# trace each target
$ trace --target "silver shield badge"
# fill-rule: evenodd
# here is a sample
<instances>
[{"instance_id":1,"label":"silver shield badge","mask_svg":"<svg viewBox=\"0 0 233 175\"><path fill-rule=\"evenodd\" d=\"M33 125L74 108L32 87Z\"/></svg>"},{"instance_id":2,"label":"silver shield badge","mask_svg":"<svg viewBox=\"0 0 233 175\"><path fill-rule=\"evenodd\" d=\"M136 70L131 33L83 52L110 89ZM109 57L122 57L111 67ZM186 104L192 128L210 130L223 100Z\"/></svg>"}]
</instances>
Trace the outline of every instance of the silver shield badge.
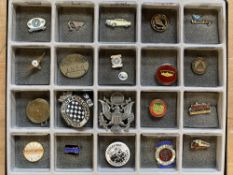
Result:
<instances>
[{"instance_id":1,"label":"silver shield badge","mask_svg":"<svg viewBox=\"0 0 233 175\"><path fill-rule=\"evenodd\" d=\"M107 99L105 96L103 100L99 100L99 101L101 104L102 108L102 112L100 112L99 119L100 126L101 126L108 130L109 129L113 132L121 132L122 130L127 131L129 130L130 125L134 120L134 115L132 111L132 108L134 103L130 98L126 100L124 99L124 95L120 93L113 93L110 98L111 99Z\"/></svg>"},{"instance_id":2,"label":"silver shield badge","mask_svg":"<svg viewBox=\"0 0 233 175\"><path fill-rule=\"evenodd\" d=\"M46 20L42 18L34 18L30 19L27 23L27 25L29 29L27 30L31 33L32 32L41 31L46 29Z\"/></svg>"}]
</instances>

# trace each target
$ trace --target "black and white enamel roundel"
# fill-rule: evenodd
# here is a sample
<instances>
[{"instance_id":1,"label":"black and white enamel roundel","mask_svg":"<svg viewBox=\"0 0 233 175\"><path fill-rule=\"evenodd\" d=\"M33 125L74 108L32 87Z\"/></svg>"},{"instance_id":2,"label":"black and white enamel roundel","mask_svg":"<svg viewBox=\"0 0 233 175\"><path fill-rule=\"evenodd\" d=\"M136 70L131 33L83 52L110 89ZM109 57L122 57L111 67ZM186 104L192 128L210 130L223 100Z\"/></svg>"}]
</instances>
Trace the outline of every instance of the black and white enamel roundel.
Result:
<instances>
[{"instance_id":1,"label":"black and white enamel roundel","mask_svg":"<svg viewBox=\"0 0 233 175\"><path fill-rule=\"evenodd\" d=\"M73 127L78 128L82 127L86 124L89 119L90 115L90 110L88 105L86 101L82 98L81 97L76 95L74 95L67 97L63 102L61 108L61 113L63 118L66 122L69 125Z\"/></svg>"}]
</instances>

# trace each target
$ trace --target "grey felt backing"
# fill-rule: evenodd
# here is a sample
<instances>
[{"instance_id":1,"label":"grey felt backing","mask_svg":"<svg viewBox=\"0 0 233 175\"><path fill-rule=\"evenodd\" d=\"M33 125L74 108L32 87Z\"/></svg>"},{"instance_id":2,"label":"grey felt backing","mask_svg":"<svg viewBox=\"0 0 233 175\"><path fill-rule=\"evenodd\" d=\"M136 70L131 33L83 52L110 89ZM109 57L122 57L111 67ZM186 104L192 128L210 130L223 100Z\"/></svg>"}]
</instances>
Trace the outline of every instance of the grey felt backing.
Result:
<instances>
[{"instance_id":1,"label":"grey felt backing","mask_svg":"<svg viewBox=\"0 0 233 175\"><path fill-rule=\"evenodd\" d=\"M51 38L51 7L47 7L41 6L37 7L33 6L16 6L16 27L14 33L15 31L15 40L17 41L21 41L40 42L49 42ZM27 22L31 19L36 17L39 17L45 19L46 21L46 30L42 31L32 32L33 33L28 32L28 29Z\"/></svg>"},{"instance_id":2,"label":"grey felt backing","mask_svg":"<svg viewBox=\"0 0 233 175\"><path fill-rule=\"evenodd\" d=\"M210 44L217 44L219 43L219 39L218 20L218 11L216 10L207 9L203 10L199 9L185 9L184 12L184 39L186 43L191 43ZM211 21L211 23L209 26L205 24L192 24L191 22L193 13L194 14L203 16L203 19L206 20Z\"/></svg>"},{"instance_id":3,"label":"grey felt backing","mask_svg":"<svg viewBox=\"0 0 233 175\"><path fill-rule=\"evenodd\" d=\"M141 29L142 35L141 33L142 38L142 42L147 43L177 43L177 11L172 9L153 9L144 7L142 10L142 24ZM158 32L153 29L151 25L151 18L157 14L163 14L167 16L168 20L168 24L167 29L163 32Z\"/></svg>"},{"instance_id":4,"label":"grey felt backing","mask_svg":"<svg viewBox=\"0 0 233 175\"><path fill-rule=\"evenodd\" d=\"M70 126L67 125L65 121L62 117L60 110L62 103L57 100L59 99L62 94L63 96L63 91L59 91L55 92L56 96L55 94L55 100L54 98L55 104L55 127L64 128L69 128L81 131L85 128L92 128L93 126L93 107L90 108L90 117L88 121L85 125L84 127L80 128L74 128ZM91 91L73 91L73 95L78 95L82 97L83 93L87 92L92 100L93 102L93 92Z\"/></svg>"},{"instance_id":5,"label":"grey felt backing","mask_svg":"<svg viewBox=\"0 0 233 175\"><path fill-rule=\"evenodd\" d=\"M57 136L56 139L56 149L55 149L57 157L56 162L56 168L61 169L72 169L76 171L91 171L91 170L93 166L93 136L80 136L75 135L71 136ZM81 151L80 151L79 155L75 155L67 154L64 153L64 149L66 145L78 145Z\"/></svg>"},{"instance_id":6,"label":"grey felt backing","mask_svg":"<svg viewBox=\"0 0 233 175\"><path fill-rule=\"evenodd\" d=\"M173 92L142 92L141 95L141 127L150 128L176 128L177 126L177 93ZM158 118L152 117L149 111L149 107L150 103L153 99L160 99L164 101L166 103L167 107L167 111L164 117Z\"/></svg>"},{"instance_id":7,"label":"grey felt backing","mask_svg":"<svg viewBox=\"0 0 233 175\"><path fill-rule=\"evenodd\" d=\"M217 137L214 136L210 137L205 136L201 137L193 137L186 135L185 134L183 141L183 168L199 168L197 169L206 168L216 168L216 155L217 141ZM193 139L201 139L210 143L210 147L206 150L199 150L197 151L191 150L190 146L192 138Z\"/></svg>"},{"instance_id":8,"label":"grey felt backing","mask_svg":"<svg viewBox=\"0 0 233 175\"><path fill-rule=\"evenodd\" d=\"M99 41L104 42L135 42L136 40L136 9L133 7L106 7L102 6L104 7L100 7L99 18ZM115 28L106 25L105 22L108 19L118 19L116 18L124 19L131 22L131 26L127 27L113 27Z\"/></svg>"},{"instance_id":9,"label":"grey felt backing","mask_svg":"<svg viewBox=\"0 0 233 175\"><path fill-rule=\"evenodd\" d=\"M13 62L15 69L15 74L13 74L15 80L15 84L20 85L46 85L50 84L50 50L46 48L22 48L18 48L14 50L15 56L15 61ZM31 62L44 54L45 52L45 55L42 60L40 64L41 65L41 69L39 70L35 68L32 67Z\"/></svg>"},{"instance_id":10,"label":"grey felt backing","mask_svg":"<svg viewBox=\"0 0 233 175\"><path fill-rule=\"evenodd\" d=\"M174 137L167 137L143 136L142 134L141 139L141 151L140 149L141 157L141 163L140 167L142 168L146 168L146 169L150 168L152 169L159 168L159 166L156 160L155 159L155 152L156 148L155 145L162 141L170 141L174 144L173 145L174 150L176 150L176 138ZM176 166L175 164L174 169Z\"/></svg>"},{"instance_id":11,"label":"grey felt backing","mask_svg":"<svg viewBox=\"0 0 233 175\"><path fill-rule=\"evenodd\" d=\"M90 7L61 7L59 8L58 9L58 19L59 37L59 41L62 42L93 42L93 30L94 24L93 26L94 20L93 21L94 15L94 8ZM77 31L69 31L68 24L69 21L73 21L71 20L77 21L81 21L85 23L83 27L82 27Z\"/></svg>"},{"instance_id":12,"label":"grey felt backing","mask_svg":"<svg viewBox=\"0 0 233 175\"><path fill-rule=\"evenodd\" d=\"M15 113L15 117L14 115L10 116L12 117L12 126L15 127L48 127L49 125L49 120L48 122L43 124L44 125L32 123L27 117L26 112L26 108L28 103L33 100L37 98L42 98L48 101L49 103L49 92L45 91L38 92L30 91L25 91L23 92L13 92L13 99L14 97L16 101L15 106L11 106L13 112L14 109ZM50 115L51 118L54 115Z\"/></svg>"},{"instance_id":13,"label":"grey felt backing","mask_svg":"<svg viewBox=\"0 0 233 175\"><path fill-rule=\"evenodd\" d=\"M166 64L170 64L175 67L177 67L177 51L173 49L169 50L161 49L162 50L156 49L143 49L141 54L141 85L148 86L159 86L159 84L156 79L155 76L156 71L161 65ZM171 85L172 86L176 86L177 84L177 82Z\"/></svg>"},{"instance_id":14,"label":"grey felt backing","mask_svg":"<svg viewBox=\"0 0 233 175\"><path fill-rule=\"evenodd\" d=\"M184 94L184 127L201 128L217 128L219 127L218 116L218 108L217 103L218 105L219 94L217 93L206 93L203 92L201 93L193 92L189 92ZM191 104L197 103L195 102L202 103L210 103L211 107L211 112L210 114L206 114L190 116L188 111Z\"/></svg>"},{"instance_id":15,"label":"grey felt backing","mask_svg":"<svg viewBox=\"0 0 233 175\"><path fill-rule=\"evenodd\" d=\"M130 171L134 171L135 167L135 136L99 136L98 139L98 166L100 171L104 171L119 172L119 170L122 171L126 172ZM125 143L129 148L130 150L130 159L127 164L120 168L114 167L109 164L108 163L105 158L105 151L109 144L110 144L118 141Z\"/></svg>"},{"instance_id":16,"label":"grey felt backing","mask_svg":"<svg viewBox=\"0 0 233 175\"><path fill-rule=\"evenodd\" d=\"M56 65L55 63L56 69L56 84L61 85L68 85L85 86L89 86L93 85L93 49L91 48L57 48L57 52ZM59 66L62 60L63 59L70 54L80 54L84 56L88 61L89 65L89 69L87 73L83 76L79 78L68 78L63 75L60 70Z\"/></svg>"},{"instance_id":17,"label":"grey felt backing","mask_svg":"<svg viewBox=\"0 0 233 175\"><path fill-rule=\"evenodd\" d=\"M16 154L15 155L15 168L24 168L31 169L35 168L40 169L46 169L50 168L50 150L49 137L48 135L46 136L15 136L13 137L14 147L12 153ZM34 162L34 163L28 161L24 158L23 151L25 146L30 142L33 142L31 141L36 141L42 144L42 145L44 149L44 154L42 158L38 162Z\"/></svg>"},{"instance_id":18,"label":"grey felt backing","mask_svg":"<svg viewBox=\"0 0 233 175\"><path fill-rule=\"evenodd\" d=\"M136 92L130 91L99 91L98 94L98 100L102 100L105 98L103 97L105 97L110 100L111 95L115 92L119 92L123 94L124 95L124 99L127 100L130 98L131 98L131 100L135 102L132 108L132 112L134 113L134 121L131 123L130 128L135 128L137 119L135 119L139 116L136 115L136 107L137 103L136 98ZM98 101L98 115L99 115L101 111L102 113L102 107L100 102Z\"/></svg>"},{"instance_id":19,"label":"grey felt backing","mask_svg":"<svg viewBox=\"0 0 233 175\"><path fill-rule=\"evenodd\" d=\"M100 85L117 85L121 86L126 85L135 85L136 83L136 50L132 49L124 50L126 49L100 49L99 54L99 64L98 77L98 81ZM123 67L122 68L114 69L112 68L111 59L111 55L115 55L116 54L121 54L122 56ZM117 75L121 72L126 72L128 75L128 79L124 81L120 80Z\"/></svg>"}]
</instances>

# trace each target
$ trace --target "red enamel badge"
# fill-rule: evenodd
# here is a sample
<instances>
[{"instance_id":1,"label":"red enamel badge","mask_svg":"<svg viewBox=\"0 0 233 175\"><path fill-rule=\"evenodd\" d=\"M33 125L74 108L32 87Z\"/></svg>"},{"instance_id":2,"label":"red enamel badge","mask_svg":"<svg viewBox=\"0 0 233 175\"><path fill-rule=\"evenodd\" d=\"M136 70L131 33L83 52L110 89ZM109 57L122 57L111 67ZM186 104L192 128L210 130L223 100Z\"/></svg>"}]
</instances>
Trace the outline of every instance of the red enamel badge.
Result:
<instances>
[{"instance_id":1,"label":"red enamel badge","mask_svg":"<svg viewBox=\"0 0 233 175\"><path fill-rule=\"evenodd\" d=\"M169 64L166 64L162 65L157 69L156 74L156 80L157 80L159 84L164 85L171 85L176 82L177 78L177 71L175 67Z\"/></svg>"}]
</instances>

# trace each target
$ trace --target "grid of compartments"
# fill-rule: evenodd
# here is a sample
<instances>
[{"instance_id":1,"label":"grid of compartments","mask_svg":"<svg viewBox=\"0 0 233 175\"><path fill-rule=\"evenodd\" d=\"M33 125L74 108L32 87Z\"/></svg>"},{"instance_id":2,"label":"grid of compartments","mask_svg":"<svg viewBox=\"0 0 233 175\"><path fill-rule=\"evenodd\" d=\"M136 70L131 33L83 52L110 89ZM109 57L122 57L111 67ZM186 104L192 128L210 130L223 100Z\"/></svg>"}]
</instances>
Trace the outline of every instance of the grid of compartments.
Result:
<instances>
[{"instance_id":1,"label":"grid of compartments","mask_svg":"<svg viewBox=\"0 0 233 175\"><path fill-rule=\"evenodd\" d=\"M153 1L103 1L99 0L85 1L36 0L32 2L21 0L9 0L8 64L7 103L7 170L9 175L32 174L128 174L155 174L182 175L195 174L208 175L213 174L224 175L225 157L226 77L226 13L225 2L221 0L169 0L165 2L157 0ZM135 120L131 126L129 132L114 134L100 127L98 121L100 107L98 100L105 96L109 97L111 92L120 91L127 97L131 97L135 102L134 108ZM71 91L78 95L88 91L94 103L91 113L91 117L86 126L78 130L67 126L61 118L59 98L64 91ZM88 59L90 66L88 73L80 79L72 80L64 77L59 70L59 62L67 53L80 53ZM130 160L123 168L114 168L107 163L104 156L105 148L114 141L121 141L127 144L132 152ZM36 98L43 98L50 102L50 119L48 123L42 126L31 123L26 117L25 110L27 103ZM163 139L173 141L176 152L176 163L174 168L161 169L156 164L154 157L154 144ZM172 86L161 86L154 81L154 73L158 66L165 63L170 63L178 69L178 82ZM38 141L43 144L45 151L44 157L39 162L32 164L24 159L22 154L23 146L30 141ZM168 106L166 116L159 120L151 119L148 109L149 102L155 98L160 98L167 102ZM188 108L192 103L203 100L211 102L211 115L191 118L188 114ZM150 24L151 16L156 13L165 13L169 20L169 26L166 32L160 33L154 32ZM124 70L128 72L129 78L123 82L117 78L118 70L111 69L110 56L119 53L123 54ZM193 59L200 55L208 60L208 72L202 76L195 75L191 70L190 65ZM43 17L47 22L47 29L42 32L28 33L26 23L32 17ZM106 27L105 22L106 18L126 18L132 22L132 27L125 29L119 28L113 29ZM198 138L207 140L211 145L207 152L191 152L190 147L190 138ZM43 69L29 76L26 67L34 58L39 56L45 52L45 58L42 63ZM67 28L67 20L78 19L86 20L87 24L80 32L69 32ZM63 147L67 144L78 144L83 148L82 153L76 158L63 154ZM212 21L210 27L190 24L191 16L196 13L205 15L207 19Z\"/></svg>"}]
</instances>

